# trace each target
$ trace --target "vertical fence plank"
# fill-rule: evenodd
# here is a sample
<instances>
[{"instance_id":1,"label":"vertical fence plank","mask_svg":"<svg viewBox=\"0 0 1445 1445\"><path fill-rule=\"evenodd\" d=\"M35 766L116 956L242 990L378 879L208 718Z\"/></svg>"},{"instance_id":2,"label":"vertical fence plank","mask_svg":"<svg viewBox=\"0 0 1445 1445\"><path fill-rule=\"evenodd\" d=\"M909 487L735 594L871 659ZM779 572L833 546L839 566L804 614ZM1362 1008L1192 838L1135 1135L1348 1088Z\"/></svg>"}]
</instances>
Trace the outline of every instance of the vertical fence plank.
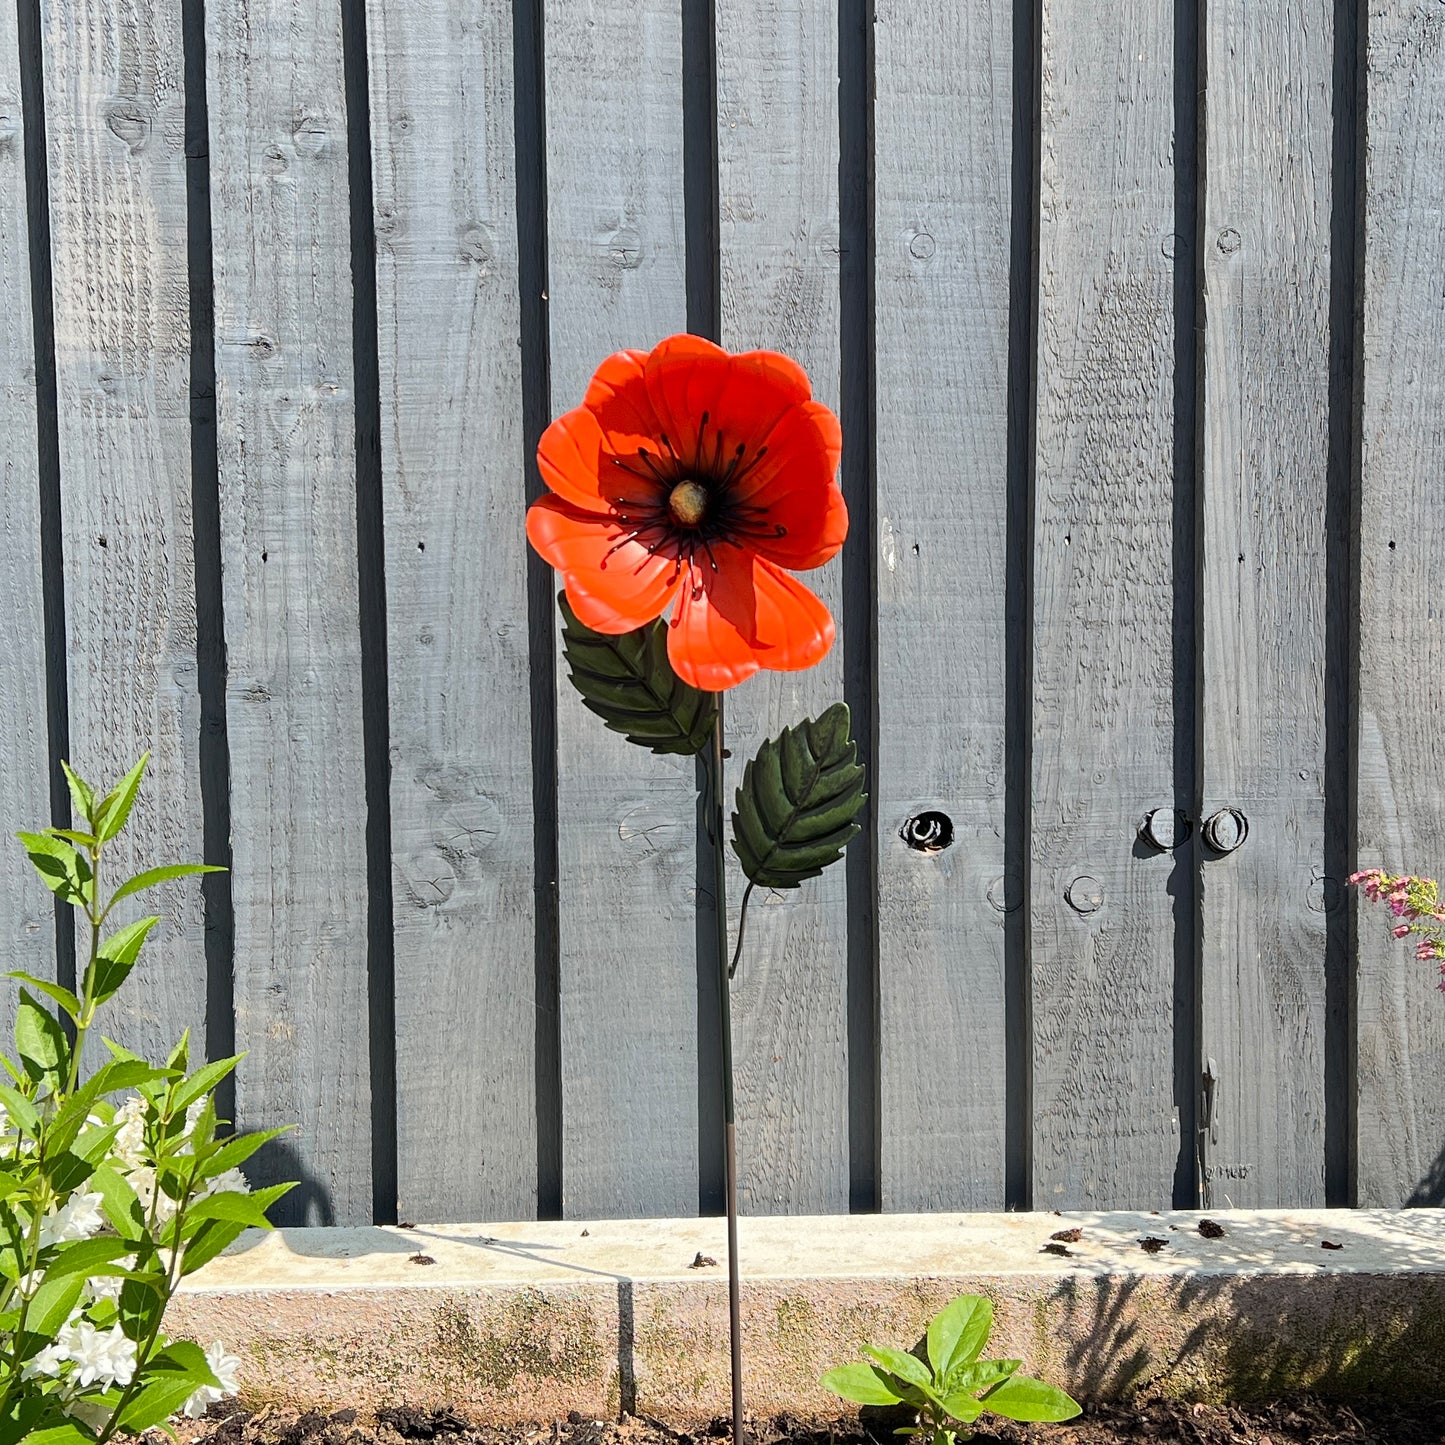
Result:
<instances>
[{"instance_id":1,"label":"vertical fence plank","mask_svg":"<svg viewBox=\"0 0 1445 1445\"><path fill-rule=\"evenodd\" d=\"M42 8L49 167L71 762L94 782L114 781L147 749L153 759L128 832L116 847L112 880L160 862L201 860L203 843L199 769L200 718L190 470L189 315L183 53L179 2L152 6L48 0ZM204 1037L206 979L201 891L193 879L168 886L129 911L163 914L144 961L107 1022L108 1035L147 1056L164 1058L184 1027Z\"/></svg>"},{"instance_id":2,"label":"vertical fence plank","mask_svg":"<svg viewBox=\"0 0 1445 1445\"><path fill-rule=\"evenodd\" d=\"M1445 9L1427 0L1369 5L1363 354L1362 485L1359 534L1360 598L1358 866L1434 874L1445 872L1445 753L1440 749L1439 680L1445 672L1445 604L1439 582L1439 559L1445 551L1445 512L1441 505L1445 458L1445 317L1439 280L1445 268ZM1410 945L1390 938L1380 911L1361 907L1358 919L1358 1205L1445 1204L1445 1019L1431 966L1416 962Z\"/></svg>"},{"instance_id":3,"label":"vertical fence plank","mask_svg":"<svg viewBox=\"0 0 1445 1445\"><path fill-rule=\"evenodd\" d=\"M237 1083L238 1117L246 1127L300 1123L270 1172L303 1181L286 1213L295 1222L360 1223L372 1213L368 1050L365 808L358 601L355 458L346 120L339 7L319 0L212 0L206 9L215 264L218 431L233 817L237 1046L250 1051Z\"/></svg>"},{"instance_id":4,"label":"vertical fence plank","mask_svg":"<svg viewBox=\"0 0 1445 1445\"><path fill-rule=\"evenodd\" d=\"M402 8L370 0L369 24L388 605L397 1030L399 1211L404 1219L513 1218L534 1215L537 1200L529 665L522 499L511 0L423 0Z\"/></svg>"},{"instance_id":5,"label":"vertical fence plank","mask_svg":"<svg viewBox=\"0 0 1445 1445\"><path fill-rule=\"evenodd\" d=\"M1167 857L1136 857L1135 827L1146 810L1173 806L1174 688L1171 642L1174 373L1173 12L1134 0L1114 11L1107 25L1077 0L1044 0L1036 488L1032 934L1035 1205L1167 1205L1180 1141L1173 1096L1174 924Z\"/></svg>"},{"instance_id":6,"label":"vertical fence plank","mask_svg":"<svg viewBox=\"0 0 1445 1445\"><path fill-rule=\"evenodd\" d=\"M1247 819L1247 842L1225 857L1205 841L1202 853L1202 1040L1217 1077L1205 1175L1210 1201L1250 1207L1324 1204L1326 902L1325 804L1326 539L1329 421L1333 6L1330 0L1313 0L1307 19L1287 6L1209 5L1207 22L1208 72L1203 463L1203 822L1222 809L1238 809Z\"/></svg>"},{"instance_id":7,"label":"vertical fence plank","mask_svg":"<svg viewBox=\"0 0 1445 1445\"><path fill-rule=\"evenodd\" d=\"M737 350L766 347L792 354L808 371L816 398L839 408L838 27L833 10L796 1L751 0L717 7L717 36L722 345ZM797 891L756 893L750 909L746 950L734 988L740 1196L748 1212L836 1212L848 1208L847 911L845 869L838 865ZM807 716L815 716L843 695L841 560L805 577L837 619L840 633L828 658L807 673L763 673L729 695L727 795L740 783L744 764L762 740ZM734 938L745 880L732 858L727 889Z\"/></svg>"},{"instance_id":8,"label":"vertical fence plank","mask_svg":"<svg viewBox=\"0 0 1445 1445\"><path fill-rule=\"evenodd\" d=\"M694 1214L698 1206L697 995L695 915L696 797L693 759L654 757L608 731L581 706L558 661L559 905L564 1206L568 1216ZM686 326L683 222L681 20L678 4L647 0L623 7L596 0L546 0L546 88L553 405L557 413L579 404L596 363L618 348L644 348Z\"/></svg>"},{"instance_id":9,"label":"vertical fence plank","mask_svg":"<svg viewBox=\"0 0 1445 1445\"><path fill-rule=\"evenodd\" d=\"M879 638L877 803L882 1084L882 1198L886 1209L1002 1208L1004 1184L1004 907L1016 907L1021 880L1004 880L1005 576L1007 540L1012 18L1010 5L959 6L888 0L878 6L876 31L877 402ZM932 810L948 815L955 841L941 853L910 849L901 835L909 818Z\"/></svg>"},{"instance_id":10,"label":"vertical fence plank","mask_svg":"<svg viewBox=\"0 0 1445 1445\"><path fill-rule=\"evenodd\" d=\"M13 966L45 979L55 977L55 935L50 895L10 836L18 829L39 827L49 820L49 774L38 467L36 373L31 295L24 123L21 101L16 7L0 6L0 436L6 440L0 458L0 587L6 600L0 662L0 794L0 886L0 947ZM6 1018L15 992L13 985L3 992Z\"/></svg>"}]
</instances>

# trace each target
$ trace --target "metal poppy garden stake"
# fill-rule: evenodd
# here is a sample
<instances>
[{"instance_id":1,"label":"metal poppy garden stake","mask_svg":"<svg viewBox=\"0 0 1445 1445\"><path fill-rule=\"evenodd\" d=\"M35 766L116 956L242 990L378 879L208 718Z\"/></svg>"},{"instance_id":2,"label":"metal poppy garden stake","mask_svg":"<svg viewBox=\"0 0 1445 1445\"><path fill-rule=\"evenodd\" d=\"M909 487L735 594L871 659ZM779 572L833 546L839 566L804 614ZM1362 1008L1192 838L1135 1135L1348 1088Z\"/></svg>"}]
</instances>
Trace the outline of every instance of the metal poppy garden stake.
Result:
<instances>
[{"instance_id":1,"label":"metal poppy garden stake","mask_svg":"<svg viewBox=\"0 0 1445 1445\"><path fill-rule=\"evenodd\" d=\"M610 728L656 753L702 756L717 924L725 1137L733 1439L743 1440L737 1185L730 993L753 889L794 889L842 856L865 800L864 776L841 702L765 741L745 767L732 816L732 845L748 881L730 965L725 897L723 693L761 670L798 671L820 662L834 642L834 622L825 605L791 573L821 566L838 554L849 520L837 479L842 437L835 414L812 398L808 377L793 360L767 350L733 355L700 338L679 334L650 350L618 352L599 365L581 405L552 422L538 445L538 466L550 493L528 509L527 532L532 545L562 576L563 643L570 678L586 705Z\"/></svg>"}]
</instances>

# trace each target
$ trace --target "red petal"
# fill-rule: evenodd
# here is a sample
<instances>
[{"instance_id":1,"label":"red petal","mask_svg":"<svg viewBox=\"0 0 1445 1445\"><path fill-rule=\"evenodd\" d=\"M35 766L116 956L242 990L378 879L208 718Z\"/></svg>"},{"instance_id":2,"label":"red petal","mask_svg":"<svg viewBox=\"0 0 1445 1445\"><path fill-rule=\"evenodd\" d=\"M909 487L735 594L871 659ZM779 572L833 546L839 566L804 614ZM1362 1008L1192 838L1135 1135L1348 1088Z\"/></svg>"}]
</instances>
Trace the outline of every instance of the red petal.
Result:
<instances>
[{"instance_id":1,"label":"red petal","mask_svg":"<svg viewBox=\"0 0 1445 1445\"><path fill-rule=\"evenodd\" d=\"M748 540L763 557L792 568L810 568L822 565L836 554L848 533L848 512L835 477L841 454L841 431L836 416L819 402L808 402L790 409L767 435L765 455L734 489L735 499L765 510L748 518L763 530L776 524L786 528L783 538L760 536Z\"/></svg>"},{"instance_id":2,"label":"red petal","mask_svg":"<svg viewBox=\"0 0 1445 1445\"><path fill-rule=\"evenodd\" d=\"M639 450L658 453L661 426L649 402L643 371L647 353L626 350L609 357L595 371L582 405L555 420L543 435L538 448L538 464L544 481L553 492L586 511L606 513L614 501L657 493L661 486L646 475L646 468L636 461ZM631 471L616 464L622 460Z\"/></svg>"},{"instance_id":3,"label":"red petal","mask_svg":"<svg viewBox=\"0 0 1445 1445\"><path fill-rule=\"evenodd\" d=\"M749 553L725 549L716 571L699 567L692 574L703 579L700 592L684 580L669 635L669 658L678 675L693 686L717 692L735 686L762 668L783 671L800 670L814 665L828 653L836 634L832 617L820 599L792 576L767 561Z\"/></svg>"},{"instance_id":4,"label":"red petal","mask_svg":"<svg viewBox=\"0 0 1445 1445\"><path fill-rule=\"evenodd\" d=\"M657 344L646 358L645 377L652 408L677 455L689 466L701 460L725 459L741 443L753 451L788 410L811 397L811 388L805 372L795 361L775 352L757 351L732 355L704 339L689 335L675 335Z\"/></svg>"},{"instance_id":5,"label":"red petal","mask_svg":"<svg viewBox=\"0 0 1445 1445\"><path fill-rule=\"evenodd\" d=\"M527 513L527 536L538 553L562 574L569 601L581 622L597 631L613 634L634 630L662 614L679 585L674 558L651 554L636 540L618 544L629 528L619 522L576 510L560 499L548 497L534 503Z\"/></svg>"}]
</instances>

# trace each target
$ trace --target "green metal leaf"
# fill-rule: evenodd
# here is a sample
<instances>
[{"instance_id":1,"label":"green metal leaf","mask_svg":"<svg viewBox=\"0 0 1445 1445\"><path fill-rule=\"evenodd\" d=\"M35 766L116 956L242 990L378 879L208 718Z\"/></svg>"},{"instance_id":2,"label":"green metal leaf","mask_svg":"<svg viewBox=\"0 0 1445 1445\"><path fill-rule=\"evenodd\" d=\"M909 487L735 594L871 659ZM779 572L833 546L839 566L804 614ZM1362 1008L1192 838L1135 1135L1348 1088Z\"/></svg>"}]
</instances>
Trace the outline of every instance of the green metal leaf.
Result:
<instances>
[{"instance_id":1,"label":"green metal leaf","mask_svg":"<svg viewBox=\"0 0 1445 1445\"><path fill-rule=\"evenodd\" d=\"M685 684L673 670L667 656L667 624L661 618L635 631L616 635L595 632L579 621L562 592L558 600L563 619L563 643L570 679L585 704L610 729L657 754L697 755L708 742L718 714L713 695Z\"/></svg>"},{"instance_id":2,"label":"green metal leaf","mask_svg":"<svg viewBox=\"0 0 1445 1445\"><path fill-rule=\"evenodd\" d=\"M847 706L838 702L815 720L807 720L764 742L746 767L733 814L733 846L749 879L762 888L795 888L841 857L845 847L860 830L855 820L866 800L864 767L857 762Z\"/></svg>"}]
</instances>

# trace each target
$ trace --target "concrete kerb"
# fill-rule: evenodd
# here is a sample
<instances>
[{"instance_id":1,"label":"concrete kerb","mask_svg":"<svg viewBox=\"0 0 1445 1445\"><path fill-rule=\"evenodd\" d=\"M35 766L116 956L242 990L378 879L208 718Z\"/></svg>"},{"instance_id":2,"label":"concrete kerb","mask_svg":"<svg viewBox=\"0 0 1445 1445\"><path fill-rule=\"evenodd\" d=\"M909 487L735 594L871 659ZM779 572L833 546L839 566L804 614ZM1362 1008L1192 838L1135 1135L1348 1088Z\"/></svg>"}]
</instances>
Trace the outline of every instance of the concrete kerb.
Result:
<instances>
[{"instance_id":1,"label":"concrete kerb","mask_svg":"<svg viewBox=\"0 0 1445 1445\"><path fill-rule=\"evenodd\" d=\"M817 1383L832 1366L860 1357L862 1343L914 1344L937 1308L961 1291L989 1294L997 1316L990 1354L1023 1358L1026 1368L1086 1398L1116 1398L1142 1386L1190 1399L1255 1399L1302 1388L1340 1397L1388 1391L1398 1398L1445 1399L1445 1213L1426 1211L1211 1212L1225 1236L1204 1238L1195 1213L1110 1213L749 1218L741 1222L746 1392L753 1413L836 1418L845 1408ZM624 1409L690 1427L728 1409L726 1285L722 1220L693 1219L292 1230L249 1234L185 1284L170 1317L171 1332L207 1343L218 1338L243 1359L246 1401L322 1409L444 1406L496 1424L551 1420L575 1409L600 1419ZM1043 1250L1055 1230L1082 1229L1067 1257ZM1166 1243L1152 1255L1139 1242L1150 1235Z\"/></svg>"}]
</instances>

